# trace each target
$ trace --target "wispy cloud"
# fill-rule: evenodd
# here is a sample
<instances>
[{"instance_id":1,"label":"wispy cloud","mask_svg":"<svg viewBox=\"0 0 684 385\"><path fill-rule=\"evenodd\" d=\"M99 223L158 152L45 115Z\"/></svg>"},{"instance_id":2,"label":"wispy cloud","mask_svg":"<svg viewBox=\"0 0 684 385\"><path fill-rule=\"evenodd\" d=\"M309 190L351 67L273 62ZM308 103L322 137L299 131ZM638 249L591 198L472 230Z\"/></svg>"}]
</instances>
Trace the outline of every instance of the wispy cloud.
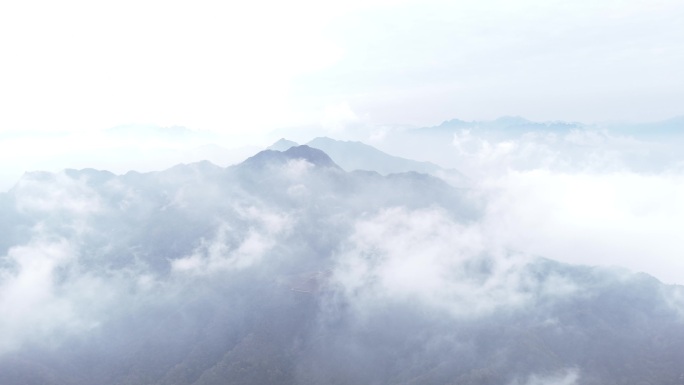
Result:
<instances>
[{"instance_id":1,"label":"wispy cloud","mask_svg":"<svg viewBox=\"0 0 684 385\"><path fill-rule=\"evenodd\" d=\"M654 135L645 128L642 132L616 127L603 128L590 126L569 128L563 124L536 125L522 122L531 126L508 126L494 122L469 123L471 127L457 128L439 133L397 132L385 139L388 151L457 168L470 177L470 194L484 206L486 215L482 222L493 242L500 246L531 255L538 255L572 263L624 266L636 271L644 271L670 283L684 283L678 256L682 251L676 230L682 226L684 202L680 193L684 179L681 169L684 160L679 149L682 139L674 133Z\"/></svg>"},{"instance_id":2,"label":"wispy cloud","mask_svg":"<svg viewBox=\"0 0 684 385\"><path fill-rule=\"evenodd\" d=\"M563 372L552 375L532 375L525 381L517 381L510 384L511 385L572 385L577 384L580 379L580 376L578 371L574 369L570 370Z\"/></svg>"},{"instance_id":3,"label":"wispy cloud","mask_svg":"<svg viewBox=\"0 0 684 385\"><path fill-rule=\"evenodd\" d=\"M548 276L544 281L537 281L527 274L526 267L533 260L528 256L510 253L492 240L480 225L463 225L451 220L447 214L439 210L424 210L412 211L400 208L393 208L356 223L354 232L337 256L337 265L334 271L334 280L349 299L352 307L357 307L363 312L379 304L390 302L416 302L436 308L458 317L476 317L506 308L516 308L527 305L541 297L574 294L580 288L560 277Z\"/></svg>"},{"instance_id":4,"label":"wispy cloud","mask_svg":"<svg viewBox=\"0 0 684 385\"><path fill-rule=\"evenodd\" d=\"M238 229L225 222L216 228L214 236L208 239L202 239L199 246L190 255L171 261L171 267L174 272L204 275L221 272L245 269L259 264L264 256L275 246L279 236L286 234L291 227L291 220L287 215L250 206L245 208L238 208L239 220L247 223L240 223Z\"/></svg>"}]
</instances>

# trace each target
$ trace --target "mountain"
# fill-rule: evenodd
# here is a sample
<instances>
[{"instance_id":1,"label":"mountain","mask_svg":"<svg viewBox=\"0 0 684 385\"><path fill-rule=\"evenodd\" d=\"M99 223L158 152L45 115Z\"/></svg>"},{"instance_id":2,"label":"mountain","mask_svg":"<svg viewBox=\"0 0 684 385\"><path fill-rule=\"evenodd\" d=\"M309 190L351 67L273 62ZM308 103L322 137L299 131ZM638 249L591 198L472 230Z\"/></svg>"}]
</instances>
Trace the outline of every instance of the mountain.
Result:
<instances>
[{"instance_id":1,"label":"mountain","mask_svg":"<svg viewBox=\"0 0 684 385\"><path fill-rule=\"evenodd\" d=\"M285 151L292 147L298 146L298 143L288 140L284 138L281 138L272 145L267 148L269 150L281 151Z\"/></svg>"},{"instance_id":2,"label":"mountain","mask_svg":"<svg viewBox=\"0 0 684 385\"><path fill-rule=\"evenodd\" d=\"M411 171L416 172L430 174L442 169L438 166L429 162L419 162L407 159L389 155L373 147L360 142L344 141L340 141L324 137L318 137L307 143L307 145L324 151L330 155L342 168L348 171L357 170L370 169L384 175Z\"/></svg>"},{"instance_id":3,"label":"mountain","mask_svg":"<svg viewBox=\"0 0 684 385\"><path fill-rule=\"evenodd\" d=\"M519 137L526 133L534 132L537 133L547 133L566 134L574 130L587 128L587 125L577 122L552 121L542 122L536 122L517 116L503 116L494 120L486 121L466 121L458 119L447 120L436 126L416 128L409 131L409 133L421 135L431 134L432 135L451 135L456 132L464 130L470 130L480 135L500 139Z\"/></svg>"},{"instance_id":4,"label":"mountain","mask_svg":"<svg viewBox=\"0 0 684 385\"><path fill-rule=\"evenodd\" d=\"M612 123L604 124L605 127L616 134L627 135L631 135L637 137L643 137L651 140L666 141L676 140L681 141L684 130L684 116L679 116L669 119L656 122L634 123Z\"/></svg>"},{"instance_id":5,"label":"mountain","mask_svg":"<svg viewBox=\"0 0 684 385\"><path fill-rule=\"evenodd\" d=\"M421 162L390 155L371 146L357 141L342 141L324 137L319 137L307 142L308 146L324 151L338 166L347 171L362 170L373 171L383 175L411 172L430 174L444 179L457 186L464 186L467 182L465 176L454 169L445 169L431 162ZM285 139L281 139L267 149L284 151L298 144Z\"/></svg>"},{"instance_id":6,"label":"mountain","mask_svg":"<svg viewBox=\"0 0 684 385\"><path fill-rule=\"evenodd\" d=\"M182 164L160 172L117 174L91 169L28 173L0 201L0 384L84 385L89 384L467 384L602 384L681 384L684 336L683 287L663 284L650 276L614 269L569 265L542 258L528 257L492 247L479 221L482 213L466 194L435 177L411 171L383 176L375 171L346 171L323 151L304 144L283 151L265 150L232 167L220 167L209 162Z\"/></svg>"},{"instance_id":7,"label":"mountain","mask_svg":"<svg viewBox=\"0 0 684 385\"><path fill-rule=\"evenodd\" d=\"M251 167L261 167L270 165L274 163L280 163L295 160L300 160L319 167L327 167L340 168L325 152L305 145L291 147L283 151L268 150L262 151L244 161L243 165Z\"/></svg>"}]
</instances>

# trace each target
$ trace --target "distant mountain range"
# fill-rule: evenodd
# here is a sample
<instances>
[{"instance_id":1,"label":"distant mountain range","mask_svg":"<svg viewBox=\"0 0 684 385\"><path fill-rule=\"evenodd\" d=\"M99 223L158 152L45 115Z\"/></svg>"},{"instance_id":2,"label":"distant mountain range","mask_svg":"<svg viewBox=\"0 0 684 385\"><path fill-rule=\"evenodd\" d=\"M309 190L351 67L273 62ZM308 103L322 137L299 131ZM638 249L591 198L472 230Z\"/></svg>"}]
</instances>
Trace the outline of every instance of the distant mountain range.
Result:
<instances>
[{"instance_id":1,"label":"distant mountain range","mask_svg":"<svg viewBox=\"0 0 684 385\"><path fill-rule=\"evenodd\" d=\"M462 191L429 174L443 170L432 164L390 156L364 144L320 138L301 146L282 141L234 166L220 167L205 161L147 173L130 172L122 175L91 169L27 173L0 201L0 384L88 385L93 384L540 384L681 384L684 380L684 290L681 286L665 285L650 276L612 269L570 265L491 249L477 234L481 212Z\"/></svg>"},{"instance_id":2,"label":"distant mountain range","mask_svg":"<svg viewBox=\"0 0 684 385\"><path fill-rule=\"evenodd\" d=\"M374 171L382 175L387 175L397 173L414 172L434 175L459 186L465 186L468 179L456 169L445 169L431 162L421 162L390 155L371 146L357 141L344 141L323 137L318 137L306 143L306 145L323 151L327 154L342 168L347 171L360 170ZM298 143L282 138L267 149L283 151L298 145Z\"/></svg>"},{"instance_id":3,"label":"distant mountain range","mask_svg":"<svg viewBox=\"0 0 684 385\"><path fill-rule=\"evenodd\" d=\"M466 121L458 119L454 119L446 121L437 126L420 128L414 129L414 131L432 132L449 131L457 129L466 129L468 128L505 131L511 134L518 134L531 131L547 130L556 131L570 131L568 130L587 127L587 125L579 122L566 122L562 121L544 122L534 122L518 116L506 116L490 121Z\"/></svg>"},{"instance_id":4,"label":"distant mountain range","mask_svg":"<svg viewBox=\"0 0 684 385\"><path fill-rule=\"evenodd\" d=\"M526 134L538 135L545 134L567 135L573 132L590 132L607 133L617 136L631 136L638 139L655 140L681 139L684 135L684 117L678 117L656 122L631 123L617 122L593 123L589 124L580 122L552 121L538 122L515 116L507 116L489 121L466 121L458 119L447 120L436 126L416 128L407 131L408 134L416 136L425 136L425 135L450 138L453 134L467 130L478 136L500 140L507 140L519 138Z\"/></svg>"}]
</instances>

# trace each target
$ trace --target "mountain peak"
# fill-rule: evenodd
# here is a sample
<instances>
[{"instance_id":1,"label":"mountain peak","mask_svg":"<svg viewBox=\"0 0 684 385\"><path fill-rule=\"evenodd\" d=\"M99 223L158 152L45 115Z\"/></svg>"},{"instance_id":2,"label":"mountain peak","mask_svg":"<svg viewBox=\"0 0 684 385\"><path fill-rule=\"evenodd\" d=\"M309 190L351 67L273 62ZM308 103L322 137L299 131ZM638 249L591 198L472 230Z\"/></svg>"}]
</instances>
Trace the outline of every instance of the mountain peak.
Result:
<instances>
[{"instance_id":1,"label":"mountain peak","mask_svg":"<svg viewBox=\"0 0 684 385\"><path fill-rule=\"evenodd\" d=\"M325 137L317 137L306 144L321 150L330 155L338 165L346 171L361 170L372 170L384 175L412 171L424 173L432 173L440 170L440 166L427 162L420 162L387 154L374 147L358 141L341 141Z\"/></svg>"},{"instance_id":2,"label":"mountain peak","mask_svg":"<svg viewBox=\"0 0 684 385\"><path fill-rule=\"evenodd\" d=\"M319 167L325 167L340 168L326 153L321 150L304 145L299 146L291 147L285 151L270 150L265 150L260 152L244 161L242 164L262 167L268 164L275 163L280 163L294 159L303 159Z\"/></svg>"},{"instance_id":3,"label":"mountain peak","mask_svg":"<svg viewBox=\"0 0 684 385\"><path fill-rule=\"evenodd\" d=\"M284 138L282 138L277 141L267 148L267 150L284 151L285 151L291 148L299 145L298 143Z\"/></svg>"},{"instance_id":4,"label":"mountain peak","mask_svg":"<svg viewBox=\"0 0 684 385\"><path fill-rule=\"evenodd\" d=\"M289 159L304 159L313 164L318 166L331 167L338 168L337 164L323 151L319 149L310 147L306 145L292 147L282 153Z\"/></svg>"}]
</instances>

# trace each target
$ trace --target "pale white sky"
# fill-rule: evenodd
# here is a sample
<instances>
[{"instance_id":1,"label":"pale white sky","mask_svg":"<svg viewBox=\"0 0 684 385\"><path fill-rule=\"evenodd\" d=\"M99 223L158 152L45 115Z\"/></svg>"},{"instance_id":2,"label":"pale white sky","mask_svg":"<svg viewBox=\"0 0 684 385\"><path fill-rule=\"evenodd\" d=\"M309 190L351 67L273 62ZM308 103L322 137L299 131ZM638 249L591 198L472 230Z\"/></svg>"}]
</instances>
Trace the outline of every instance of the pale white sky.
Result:
<instances>
[{"instance_id":1,"label":"pale white sky","mask_svg":"<svg viewBox=\"0 0 684 385\"><path fill-rule=\"evenodd\" d=\"M107 2L75 0L53 1L7 0L0 2L0 192L12 187L24 171L93 167L118 172L163 168L212 153L221 159L223 148L195 149L204 142L177 138L164 140L111 135L103 131L119 125L149 126L184 126L195 130L212 131L224 146L253 143L264 134L283 127L319 126L327 133L341 132L348 123L371 127L395 124L430 126L449 119L487 120L506 115L519 115L532 120L605 121L658 121L684 114L684 0L479 0L449 1L422 0L268 1L185 1L127 0ZM590 172L574 177L540 174L493 177L514 204L501 204L511 210L496 214L494 223L509 221L514 232L498 231L512 247L570 261L578 239L584 247L582 256L626 256L625 265L653 273L672 282L684 282L665 273L682 267L669 261L680 249L681 212L655 204L679 197L683 179L666 175L660 184L636 173L609 179L617 192L629 191L635 196L618 208L611 193L603 201L607 220L594 219L594 206L580 219L573 219L577 212L567 210L576 197L564 197L556 186L579 186L590 193L601 187L606 176ZM645 268L641 252L627 253L641 244L644 250L662 250L654 269ZM546 220L549 210L529 215L543 197L557 214ZM541 145L520 146L515 150L522 154ZM529 229L540 229L536 238L529 236ZM651 191L633 188L642 185L654 186ZM558 154L552 148L543 154Z\"/></svg>"},{"instance_id":2,"label":"pale white sky","mask_svg":"<svg viewBox=\"0 0 684 385\"><path fill-rule=\"evenodd\" d=\"M657 120L683 114L684 96L684 2L678 0L568 1L551 0L525 1L482 0L474 1L359 1L329 2L304 0L235 2L213 1L132 1L100 2L70 0L62 1L4 1L0 6L0 132L99 130L122 124L139 123L178 125L230 134L246 135L299 124L335 124L335 111L350 112L369 124L404 123L429 126L450 118L489 119L504 115L520 115L535 120Z\"/></svg>"},{"instance_id":3,"label":"pale white sky","mask_svg":"<svg viewBox=\"0 0 684 385\"><path fill-rule=\"evenodd\" d=\"M199 143L188 141L139 143L134 139L114 140L102 132L118 125L179 126L216 133L222 146L232 148L247 144L265 145L265 134L282 127L321 127L323 135L334 136L350 124L371 128L394 124L428 126L450 119L485 120L512 114L535 120L606 121L641 121L660 120L684 114L684 42L683 36L684 2L677 0L617 0L613 1L505 0L424 1L352 0L333 2L307 0L250 2L129 0L117 1L0 1L0 190L10 187L24 171L92 167L124 172L129 169L164 168L181 159L166 156L166 152L195 148ZM164 147L151 157L150 146Z\"/></svg>"}]
</instances>

